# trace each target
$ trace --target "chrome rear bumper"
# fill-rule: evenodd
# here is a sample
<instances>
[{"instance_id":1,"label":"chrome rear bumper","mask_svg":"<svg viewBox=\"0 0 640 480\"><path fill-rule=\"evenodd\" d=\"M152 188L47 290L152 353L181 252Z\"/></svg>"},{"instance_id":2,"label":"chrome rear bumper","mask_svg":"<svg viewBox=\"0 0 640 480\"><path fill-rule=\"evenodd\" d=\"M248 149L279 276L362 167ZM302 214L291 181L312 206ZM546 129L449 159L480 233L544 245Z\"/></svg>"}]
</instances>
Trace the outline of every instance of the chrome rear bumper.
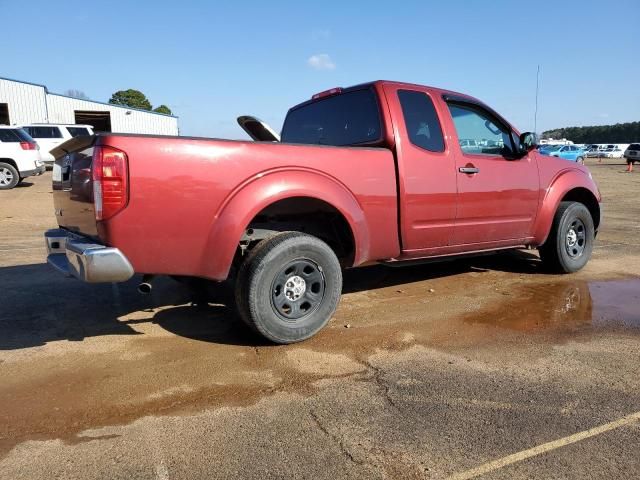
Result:
<instances>
[{"instance_id":1,"label":"chrome rear bumper","mask_svg":"<svg viewBox=\"0 0 640 480\"><path fill-rule=\"evenodd\" d=\"M131 278L134 274L133 267L123 253L118 249L91 242L91 241L62 229L55 229L45 232L45 239L48 253L47 262L56 269L67 276L72 276L89 283L116 282L122 282Z\"/></svg>"}]
</instances>

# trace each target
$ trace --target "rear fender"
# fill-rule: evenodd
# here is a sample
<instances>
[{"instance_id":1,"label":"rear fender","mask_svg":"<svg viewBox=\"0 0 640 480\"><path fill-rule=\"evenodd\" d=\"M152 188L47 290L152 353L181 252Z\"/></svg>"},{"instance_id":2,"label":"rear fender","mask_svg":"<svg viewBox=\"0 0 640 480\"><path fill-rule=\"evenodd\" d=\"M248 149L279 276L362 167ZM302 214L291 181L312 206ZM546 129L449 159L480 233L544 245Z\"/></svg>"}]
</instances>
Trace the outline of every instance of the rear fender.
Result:
<instances>
[{"instance_id":1,"label":"rear fender","mask_svg":"<svg viewBox=\"0 0 640 480\"><path fill-rule=\"evenodd\" d=\"M586 193L591 195L600 209L601 195L594 181L588 174L576 169L562 171L552 180L543 200L540 211L537 217L536 224L534 231L534 243L541 246L546 240L550 232L554 217L561 201L569 194L574 191L581 190Z\"/></svg>"},{"instance_id":2,"label":"rear fender","mask_svg":"<svg viewBox=\"0 0 640 480\"><path fill-rule=\"evenodd\" d=\"M368 227L363 210L353 194L339 181L321 172L303 168L293 169L287 168L263 172L251 178L232 191L213 218L208 239L203 254L201 276L217 280L225 280L228 275L241 238L250 222L261 210L280 200L295 197L308 197L324 201L338 210L348 222L355 241L355 250L354 265L360 264L368 259L369 245L369 236Z\"/></svg>"}]
</instances>

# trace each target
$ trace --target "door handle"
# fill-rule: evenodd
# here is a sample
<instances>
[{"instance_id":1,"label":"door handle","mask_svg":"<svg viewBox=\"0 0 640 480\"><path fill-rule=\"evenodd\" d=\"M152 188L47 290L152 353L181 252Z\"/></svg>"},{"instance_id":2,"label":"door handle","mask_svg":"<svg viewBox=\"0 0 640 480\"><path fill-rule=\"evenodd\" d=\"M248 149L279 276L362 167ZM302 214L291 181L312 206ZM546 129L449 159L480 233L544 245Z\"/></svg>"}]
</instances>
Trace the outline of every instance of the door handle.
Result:
<instances>
[{"instance_id":1,"label":"door handle","mask_svg":"<svg viewBox=\"0 0 640 480\"><path fill-rule=\"evenodd\" d=\"M475 167L460 167L459 170L460 173L471 174L475 174L479 173L479 168Z\"/></svg>"}]
</instances>

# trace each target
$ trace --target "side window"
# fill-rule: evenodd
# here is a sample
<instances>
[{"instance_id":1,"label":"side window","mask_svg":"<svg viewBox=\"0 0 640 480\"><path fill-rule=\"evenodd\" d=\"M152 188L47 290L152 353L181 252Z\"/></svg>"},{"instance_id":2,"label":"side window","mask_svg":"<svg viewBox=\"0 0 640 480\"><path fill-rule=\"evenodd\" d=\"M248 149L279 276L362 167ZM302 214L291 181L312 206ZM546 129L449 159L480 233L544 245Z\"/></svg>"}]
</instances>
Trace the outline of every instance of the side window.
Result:
<instances>
[{"instance_id":1,"label":"side window","mask_svg":"<svg viewBox=\"0 0 640 480\"><path fill-rule=\"evenodd\" d=\"M58 127L42 126L29 126L23 128L34 138L47 139L58 138L62 138L62 134Z\"/></svg>"},{"instance_id":2,"label":"side window","mask_svg":"<svg viewBox=\"0 0 640 480\"><path fill-rule=\"evenodd\" d=\"M449 103L448 106L460 141L469 140L467 146L462 148L463 152L473 154L508 156L514 154L511 138L511 131L501 125L496 123L490 115L479 108L469 105Z\"/></svg>"},{"instance_id":3,"label":"side window","mask_svg":"<svg viewBox=\"0 0 640 480\"><path fill-rule=\"evenodd\" d=\"M440 152L444 151L444 140L439 120L431 98L423 92L404 90L398 90L398 96L402 109L408 136L412 144L429 151L436 152Z\"/></svg>"}]
</instances>

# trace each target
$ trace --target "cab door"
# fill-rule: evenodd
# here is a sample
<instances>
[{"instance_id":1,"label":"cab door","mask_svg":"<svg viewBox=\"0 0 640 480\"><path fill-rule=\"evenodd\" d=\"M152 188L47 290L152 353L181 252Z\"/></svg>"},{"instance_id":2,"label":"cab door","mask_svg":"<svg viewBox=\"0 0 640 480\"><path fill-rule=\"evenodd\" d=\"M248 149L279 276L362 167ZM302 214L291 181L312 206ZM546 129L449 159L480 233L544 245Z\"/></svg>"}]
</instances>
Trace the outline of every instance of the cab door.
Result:
<instances>
[{"instance_id":1,"label":"cab door","mask_svg":"<svg viewBox=\"0 0 640 480\"><path fill-rule=\"evenodd\" d=\"M456 181L455 162L445 138L439 116L434 105L433 95L431 91L418 87L390 84L384 86L388 106L393 120L394 136L396 140L396 149L398 174L400 225L403 255L418 257L421 251L448 246L452 237L456 210Z\"/></svg>"},{"instance_id":2,"label":"cab door","mask_svg":"<svg viewBox=\"0 0 640 480\"><path fill-rule=\"evenodd\" d=\"M453 126L458 139L472 140L462 147L456 141L455 164L458 192L456 217L452 245L466 245L477 244L480 249L483 243L518 244L531 235L539 201L539 177L535 154L529 154L517 160L515 154L517 137L509 125L496 114L482 105L460 99L445 99L450 115L448 119Z\"/></svg>"}]
</instances>

